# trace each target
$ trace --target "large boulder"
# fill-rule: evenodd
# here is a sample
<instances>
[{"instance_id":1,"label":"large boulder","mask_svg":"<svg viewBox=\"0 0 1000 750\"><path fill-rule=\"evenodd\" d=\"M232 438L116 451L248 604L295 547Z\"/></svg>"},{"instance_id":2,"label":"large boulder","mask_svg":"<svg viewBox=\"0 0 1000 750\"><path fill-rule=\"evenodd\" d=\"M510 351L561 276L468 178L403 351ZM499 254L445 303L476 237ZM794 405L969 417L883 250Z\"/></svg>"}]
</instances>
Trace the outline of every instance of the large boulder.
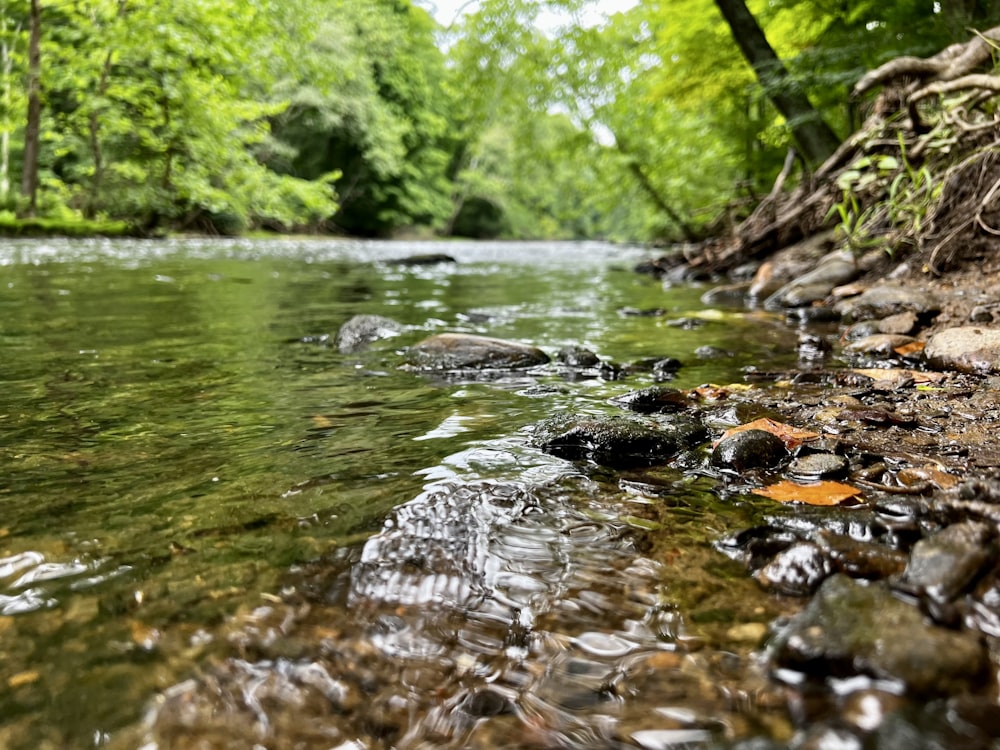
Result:
<instances>
[{"instance_id":1,"label":"large boulder","mask_svg":"<svg viewBox=\"0 0 1000 750\"><path fill-rule=\"evenodd\" d=\"M951 369L968 372L1000 372L1000 330L973 326L964 326L942 330L928 339L924 352L925 357L931 366L940 369Z\"/></svg>"},{"instance_id":2,"label":"large boulder","mask_svg":"<svg viewBox=\"0 0 1000 750\"><path fill-rule=\"evenodd\" d=\"M419 369L436 370L491 369L503 370L525 368L545 364L550 361L548 355L536 347L516 342L496 338L460 333L443 333L426 338L410 348L407 354L407 363Z\"/></svg>"},{"instance_id":3,"label":"large boulder","mask_svg":"<svg viewBox=\"0 0 1000 750\"><path fill-rule=\"evenodd\" d=\"M918 608L895 597L884 583L864 584L837 573L826 580L806 609L796 616L779 636L771 652L775 666L800 671L818 678L863 674L877 678L902 681L911 692L922 695L951 694L968 690L985 679L988 667L986 649L976 635L968 631L954 631L929 623Z\"/></svg>"}]
</instances>

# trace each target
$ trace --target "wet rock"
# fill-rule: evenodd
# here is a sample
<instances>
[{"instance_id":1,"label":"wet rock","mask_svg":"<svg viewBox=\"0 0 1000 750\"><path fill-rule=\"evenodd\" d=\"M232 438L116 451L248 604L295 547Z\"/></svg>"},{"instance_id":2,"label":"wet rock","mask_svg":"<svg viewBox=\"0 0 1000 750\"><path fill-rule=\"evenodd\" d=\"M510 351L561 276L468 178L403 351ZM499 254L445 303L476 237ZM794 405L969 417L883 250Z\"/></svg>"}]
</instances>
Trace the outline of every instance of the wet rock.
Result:
<instances>
[{"instance_id":1,"label":"wet rock","mask_svg":"<svg viewBox=\"0 0 1000 750\"><path fill-rule=\"evenodd\" d=\"M916 313L910 311L906 311L891 315L879 321L878 326L879 332L884 334L899 335L911 335L918 326L918 319Z\"/></svg>"},{"instance_id":2,"label":"wet rock","mask_svg":"<svg viewBox=\"0 0 1000 750\"><path fill-rule=\"evenodd\" d=\"M643 309L631 307L622 307L617 310L617 314L622 317L656 317L664 315L667 312L662 308L647 308Z\"/></svg>"},{"instance_id":3,"label":"wet rock","mask_svg":"<svg viewBox=\"0 0 1000 750\"><path fill-rule=\"evenodd\" d=\"M701 303L707 307L740 307L746 304L751 285L750 281L745 283L732 284L715 287L704 293L700 299Z\"/></svg>"},{"instance_id":4,"label":"wet rock","mask_svg":"<svg viewBox=\"0 0 1000 750\"><path fill-rule=\"evenodd\" d=\"M471 369L515 369L531 367L549 362L549 357L537 347L511 341L477 335L456 333L444 333L429 337L411 347L407 355L408 363L419 369L440 370Z\"/></svg>"},{"instance_id":5,"label":"wet rock","mask_svg":"<svg viewBox=\"0 0 1000 750\"><path fill-rule=\"evenodd\" d=\"M354 316L342 325L337 334L336 341L339 350L343 353L349 353L360 350L372 342L398 335L404 330L404 326L396 321L389 318L377 315L364 314Z\"/></svg>"},{"instance_id":6,"label":"wet rock","mask_svg":"<svg viewBox=\"0 0 1000 750\"><path fill-rule=\"evenodd\" d=\"M668 357L659 359L653 362L652 367L652 373L655 381L672 380L683 365L680 361L674 358Z\"/></svg>"},{"instance_id":7,"label":"wet rock","mask_svg":"<svg viewBox=\"0 0 1000 750\"><path fill-rule=\"evenodd\" d=\"M792 478L807 481L813 481L843 476L848 468L848 461L845 457L832 453L823 452L804 455L793 460L788 468L788 475Z\"/></svg>"},{"instance_id":8,"label":"wet rock","mask_svg":"<svg viewBox=\"0 0 1000 750\"><path fill-rule=\"evenodd\" d=\"M584 347L578 346L569 346L561 349L556 356L557 361L570 367L577 367L582 368L597 367L601 365L601 361L596 353Z\"/></svg>"},{"instance_id":9,"label":"wet rock","mask_svg":"<svg viewBox=\"0 0 1000 750\"><path fill-rule=\"evenodd\" d=\"M772 468L778 465L789 456L783 441L773 433L763 430L750 429L737 432L719 441L712 453L711 462L713 466L734 470L740 473L755 469Z\"/></svg>"},{"instance_id":10,"label":"wet rock","mask_svg":"<svg viewBox=\"0 0 1000 750\"><path fill-rule=\"evenodd\" d=\"M690 406L691 402L685 393L677 389L657 386L647 388L634 391L610 399L611 403L627 410L645 414L660 413L669 413L681 411Z\"/></svg>"},{"instance_id":11,"label":"wet rock","mask_svg":"<svg viewBox=\"0 0 1000 750\"><path fill-rule=\"evenodd\" d=\"M913 344L917 340L909 336L886 334L876 334L852 342L845 347L846 352L858 354L866 354L880 356L894 356L897 349Z\"/></svg>"},{"instance_id":12,"label":"wet rock","mask_svg":"<svg viewBox=\"0 0 1000 750\"><path fill-rule=\"evenodd\" d=\"M987 667L986 651L978 638L970 632L958 632L928 624L918 609L895 598L883 583L863 584L836 573L826 580L806 609L794 618L776 640L771 656L774 666L802 672L817 678L840 677L863 674L882 679L901 680L913 692L921 695L950 694L968 690L984 678Z\"/></svg>"},{"instance_id":13,"label":"wet rock","mask_svg":"<svg viewBox=\"0 0 1000 750\"><path fill-rule=\"evenodd\" d=\"M913 548L900 585L907 590L925 594L938 603L951 601L967 589L970 585L996 557L993 531L986 524L970 521L954 524L931 536L916 543Z\"/></svg>"},{"instance_id":14,"label":"wet rock","mask_svg":"<svg viewBox=\"0 0 1000 750\"><path fill-rule=\"evenodd\" d=\"M791 596L806 596L814 592L831 571L829 564L822 549L815 544L808 542L799 542L789 547L778 554L767 564L755 573L755 578L766 588Z\"/></svg>"},{"instance_id":15,"label":"wet rock","mask_svg":"<svg viewBox=\"0 0 1000 750\"><path fill-rule=\"evenodd\" d=\"M681 419L669 425L662 426L630 417L598 417L567 415L558 415L536 425L534 443L547 453L571 460L591 460L600 465L618 468L649 466L666 462L683 449L693 447L708 439L707 429L697 420Z\"/></svg>"},{"instance_id":16,"label":"wet rock","mask_svg":"<svg viewBox=\"0 0 1000 750\"><path fill-rule=\"evenodd\" d=\"M768 309L779 309L783 307L801 307L826 298L834 288L856 278L859 273L859 268L849 254L834 253L823 259L819 265L780 288L764 301L764 307Z\"/></svg>"},{"instance_id":17,"label":"wet rock","mask_svg":"<svg viewBox=\"0 0 1000 750\"><path fill-rule=\"evenodd\" d=\"M849 321L869 319L869 318L882 319L899 313L910 312L922 320L930 320L940 311L940 304L936 297L925 292L914 290L900 286L887 284L870 288L858 296L839 302L836 308Z\"/></svg>"},{"instance_id":18,"label":"wet rock","mask_svg":"<svg viewBox=\"0 0 1000 750\"><path fill-rule=\"evenodd\" d=\"M732 357L733 353L715 346L709 345L705 345L697 348L694 352L695 356L701 359L718 359L728 357Z\"/></svg>"},{"instance_id":19,"label":"wet rock","mask_svg":"<svg viewBox=\"0 0 1000 750\"><path fill-rule=\"evenodd\" d=\"M885 546L856 540L847 536L825 531L815 534L815 540L834 569L851 577L872 580L882 580L902 573L907 563L907 557L905 553Z\"/></svg>"},{"instance_id":20,"label":"wet rock","mask_svg":"<svg viewBox=\"0 0 1000 750\"><path fill-rule=\"evenodd\" d=\"M791 308L785 311L785 318L791 323L807 324L830 323L835 323L841 321L841 314L832 308L823 306L813 306L807 307Z\"/></svg>"},{"instance_id":21,"label":"wet rock","mask_svg":"<svg viewBox=\"0 0 1000 750\"><path fill-rule=\"evenodd\" d=\"M446 263L457 263L456 258L444 253L427 253L425 254L417 254L389 261L395 265L410 266L424 266L441 264Z\"/></svg>"},{"instance_id":22,"label":"wet rock","mask_svg":"<svg viewBox=\"0 0 1000 750\"><path fill-rule=\"evenodd\" d=\"M929 337L924 353L929 364L936 369L952 369L965 372L1000 372L1000 329L992 329L975 326L965 326L943 330Z\"/></svg>"}]
</instances>

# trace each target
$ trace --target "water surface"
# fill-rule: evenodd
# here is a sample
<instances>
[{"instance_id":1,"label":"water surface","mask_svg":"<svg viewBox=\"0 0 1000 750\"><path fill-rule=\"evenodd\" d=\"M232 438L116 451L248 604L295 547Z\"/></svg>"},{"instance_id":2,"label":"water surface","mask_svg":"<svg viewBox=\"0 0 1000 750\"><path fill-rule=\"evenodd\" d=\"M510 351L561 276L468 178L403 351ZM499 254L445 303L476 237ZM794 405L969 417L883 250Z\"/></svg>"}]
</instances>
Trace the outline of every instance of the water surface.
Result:
<instances>
[{"instance_id":1,"label":"water surface","mask_svg":"<svg viewBox=\"0 0 1000 750\"><path fill-rule=\"evenodd\" d=\"M160 745L182 747L188 730L202 733L207 747L244 747L264 737L268 746L496 746L501 734L508 746L607 746L627 728L629 744L685 738L704 744L733 736L762 720L757 706L725 705L699 681L726 680L727 657L743 663L733 625L767 621L777 609L711 548L711 540L753 514L753 508L721 508L707 483L664 468L657 479L666 494L651 498L599 470L546 457L530 446L525 428L559 410L614 412L606 399L652 382L649 376L571 378L553 370L483 381L431 377L399 369L401 350L434 331L469 331L534 343L552 354L567 345L585 345L609 363L672 355L683 362L676 386L738 382L746 365L785 363L793 334L768 315L701 310L698 288L668 288L631 270L643 250L600 244L189 241L168 242L9 242L0 249L0 420L0 646L3 650L0 744L12 748ZM341 323L359 312L390 316L408 327L405 333L366 352L342 355L332 341ZM403 267L392 260L427 252L448 252L458 263ZM657 316L621 315L624 307L665 311ZM268 686L256 710L248 685ZM695 352L708 344L725 354L701 359ZM221 716L209 732L207 714Z\"/></svg>"}]
</instances>

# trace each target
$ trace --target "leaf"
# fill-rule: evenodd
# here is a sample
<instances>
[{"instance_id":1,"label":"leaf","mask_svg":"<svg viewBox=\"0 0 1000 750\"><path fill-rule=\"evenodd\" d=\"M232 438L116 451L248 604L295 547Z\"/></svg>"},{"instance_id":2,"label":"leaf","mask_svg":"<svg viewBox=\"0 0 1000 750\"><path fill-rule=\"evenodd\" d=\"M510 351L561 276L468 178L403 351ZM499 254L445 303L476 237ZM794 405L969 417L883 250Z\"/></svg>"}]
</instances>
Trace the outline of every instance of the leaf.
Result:
<instances>
[{"instance_id":1,"label":"leaf","mask_svg":"<svg viewBox=\"0 0 1000 750\"><path fill-rule=\"evenodd\" d=\"M901 356L907 356L918 353L923 351L926 345L924 341L916 341L894 348L894 351Z\"/></svg>"},{"instance_id":2,"label":"leaf","mask_svg":"<svg viewBox=\"0 0 1000 750\"><path fill-rule=\"evenodd\" d=\"M860 490L852 486L834 481L824 481L807 484L800 484L786 480L757 491L755 493L783 503L791 503L796 502L814 506L836 506L854 498L860 494Z\"/></svg>"},{"instance_id":3,"label":"leaf","mask_svg":"<svg viewBox=\"0 0 1000 750\"><path fill-rule=\"evenodd\" d=\"M802 444L820 437L819 433L798 428L767 418L763 418L727 430L720 439L724 439L736 433L747 430L763 430L771 433L778 437L784 442L787 449L792 450Z\"/></svg>"}]
</instances>

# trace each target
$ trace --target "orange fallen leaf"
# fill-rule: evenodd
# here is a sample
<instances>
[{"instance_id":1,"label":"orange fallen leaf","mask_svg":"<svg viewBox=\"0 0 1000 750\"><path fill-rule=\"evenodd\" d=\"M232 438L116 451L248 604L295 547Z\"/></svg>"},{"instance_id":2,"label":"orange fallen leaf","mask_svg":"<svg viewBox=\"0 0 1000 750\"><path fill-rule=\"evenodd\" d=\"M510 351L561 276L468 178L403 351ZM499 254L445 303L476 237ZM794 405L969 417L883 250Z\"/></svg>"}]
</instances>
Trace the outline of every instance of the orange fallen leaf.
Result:
<instances>
[{"instance_id":1,"label":"orange fallen leaf","mask_svg":"<svg viewBox=\"0 0 1000 750\"><path fill-rule=\"evenodd\" d=\"M862 493L856 487L833 481L824 481L807 484L800 484L786 480L765 488L755 493L783 503L797 502L815 506L838 506Z\"/></svg>"},{"instance_id":2,"label":"orange fallen leaf","mask_svg":"<svg viewBox=\"0 0 1000 750\"><path fill-rule=\"evenodd\" d=\"M923 351L926 345L924 341L916 341L894 348L894 351L901 356L907 356L919 353Z\"/></svg>"},{"instance_id":3,"label":"orange fallen leaf","mask_svg":"<svg viewBox=\"0 0 1000 750\"><path fill-rule=\"evenodd\" d=\"M311 419L315 428L318 429L328 429L334 426L334 423L328 417L321 415L313 415Z\"/></svg>"},{"instance_id":4,"label":"orange fallen leaf","mask_svg":"<svg viewBox=\"0 0 1000 750\"><path fill-rule=\"evenodd\" d=\"M721 439L725 439L733 434L747 430L762 430L772 433L783 441L788 450L792 450L801 444L821 437L818 433L798 428L767 418L763 418L729 429L723 434Z\"/></svg>"}]
</instances>

